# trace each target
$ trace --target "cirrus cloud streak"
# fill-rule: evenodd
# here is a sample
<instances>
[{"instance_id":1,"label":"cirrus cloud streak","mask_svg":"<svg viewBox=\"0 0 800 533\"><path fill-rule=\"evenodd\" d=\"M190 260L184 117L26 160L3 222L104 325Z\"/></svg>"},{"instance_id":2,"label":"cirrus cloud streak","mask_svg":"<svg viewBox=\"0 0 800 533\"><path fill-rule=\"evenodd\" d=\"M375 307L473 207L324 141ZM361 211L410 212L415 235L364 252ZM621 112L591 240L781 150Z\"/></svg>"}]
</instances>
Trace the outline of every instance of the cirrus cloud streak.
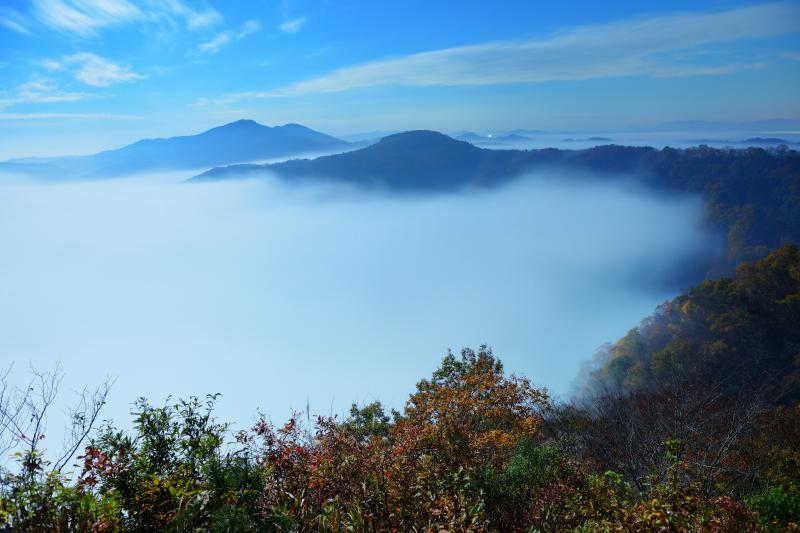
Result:
<instances>
[{"instance_id":1,"label":"cirrus cloud streak","mask_svg":"<svg viewBox=\"0 0 800 533\"><path fill-rule=\"evenodd\" d=\"M678 13L611 23L580 26L559 32L549 38L492 42L424 52L345 67L313 79L266 91L241 92L222 98L223 103L252 98L265 98L336 92L382 86L458 86L598 79L636 75L662 77L721 74L761 65L688 63L673 54L707 45L800 32L800 5L792 3L770 3L722 11Z\"/></svg>"}]
</instances>

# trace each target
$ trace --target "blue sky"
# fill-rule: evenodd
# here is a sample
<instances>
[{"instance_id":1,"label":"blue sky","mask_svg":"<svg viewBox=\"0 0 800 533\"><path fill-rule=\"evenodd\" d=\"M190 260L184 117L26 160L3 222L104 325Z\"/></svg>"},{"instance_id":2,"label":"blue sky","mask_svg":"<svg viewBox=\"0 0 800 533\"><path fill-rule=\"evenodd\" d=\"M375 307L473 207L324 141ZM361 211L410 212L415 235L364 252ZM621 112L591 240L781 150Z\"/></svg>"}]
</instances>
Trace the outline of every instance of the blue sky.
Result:
<instances>
[{"instance_id":1,"label":"blue sky","mask_svg":"<svg viewBox=\"0 0 800 533\"><path fill-rule=\"evenodd\" d=\"M489 130L520 128L555 129L596 129L641 127L666 121L690 119L736 121L800 117L800 3L695 1L689 2L410 2L268 0L201 2L182 0L4 0L0 6L0 157L83 153L121 145L139 138L191 133L246 116L267 124L298 122L334 134L415 128Z\"/></svg>"}]
</instances>

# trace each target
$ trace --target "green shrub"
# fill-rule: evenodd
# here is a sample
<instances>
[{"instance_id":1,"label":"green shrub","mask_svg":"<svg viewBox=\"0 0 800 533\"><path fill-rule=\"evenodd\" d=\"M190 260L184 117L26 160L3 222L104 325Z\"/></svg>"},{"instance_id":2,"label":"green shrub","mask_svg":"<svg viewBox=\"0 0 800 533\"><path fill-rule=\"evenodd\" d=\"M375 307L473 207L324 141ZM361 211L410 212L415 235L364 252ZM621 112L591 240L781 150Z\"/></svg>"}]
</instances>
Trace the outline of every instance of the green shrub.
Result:
<instances>
[{"instance_id":1,"label":"green shrub","mask_svg":"<svg viewBox=\"0 0 800 533\"><path fill-rule=\"evenodd\" d=\"M760 525L768 529L780 529L791 524L797 525L800 521L800 491L795 487L786 488L782 486L773 486L758 494L749 498L747 502L756 514Z\"/></svg>"}]
</instances>

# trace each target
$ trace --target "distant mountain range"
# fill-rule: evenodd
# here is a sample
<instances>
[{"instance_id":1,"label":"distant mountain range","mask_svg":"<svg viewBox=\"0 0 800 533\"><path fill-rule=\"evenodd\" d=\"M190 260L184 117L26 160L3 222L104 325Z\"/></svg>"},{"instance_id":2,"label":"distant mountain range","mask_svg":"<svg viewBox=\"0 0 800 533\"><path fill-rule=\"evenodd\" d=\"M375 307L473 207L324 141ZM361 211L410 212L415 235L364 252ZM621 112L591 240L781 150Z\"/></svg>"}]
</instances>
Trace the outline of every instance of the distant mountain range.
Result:
<instances>
[{"instance_id":1,"label":"distant mountain range","mask_svg":"<svg viewBox=\"0 0 800 533\"><path fill-rule=\"evenodd\" d=\"M516 129L509 132L508 131L508 135L517 135L525 137L533 137L539 135L547 133L542 130L520 129Z\"/></svg>"},{"instance_id":2,"label":"distant mountain range","mask_svg":"<svg viewBox=\"0 0 800 533\"><path fill-rule=\"evenodd\" d=\"M465 132L455 137L455 139L468 142L474 144L482 144L487 145L520 142L529 141L531 138L514 133L511 133L507 135L489 136L484 136L471 132Z\"/></svg>"},{"instance_id":3,"label":"distant mountain range","mask_svg":"<svg viewBox=\"0 0 800 533\"><path fill-rule=\"evenodd\" d=\"M586 138L567 138L562 142L604 142L608 143L613 142L613 139L606 137L590 137Z\"/></svg>"},{"instance_id":4,"label":"distant mountain range","mask_svg":"<svg viewBox=\"0 0 800 533\"><path fill-rule=\"evenodd\" d=\"M571 169L597 174L652 174L654 170L650 168L658 159L675 158L674 154L685 154L689 152L666 149L662 151L648 147L626 147L611 144L583 150L567 150L552 148L528 150L489 149L433 131L417 130L386 136L376 143L357 150L311 159L297 159L271 164L242 164L213 168L194 177L190 181L207 181L276 176L287 180L308 179L343 182L366 187L385 187L397 190L449 190L472 186L495 186L527 172L548 168ZM462 139L473 138L469 135L461 134Z\"/></svg>"},{"instance_id":5,"label":"distant mountain range","mask_svg":"<svg viewBox=\"0 0 800 533\"><path fill-rule=\"evenodd\" d=\"M350 151L358 153L343 159L322 159L314 163L293 162L268 169L283 175L312 175L324 172L329 178L347 170L349 181L382 183L397 187L449 188L454 183L492 180L517 173L543 156L541 150L522 158L521 154L473 152L467 156L468 148L450 144L443 154L435 155L430 151L452 142L465 141L475 148L519 147L542 137L543 130L516 129L500 135L482 135L472 132L459 132L455 139L423 131L399 133L376 131L348 136L346 141L296 124L268 127L251 120L240 120L194 135L140 140L125 147L84 156L22 158L0 162L0 171L52 180L97 179L125 176L144 172L213 169L203 175L202 179L217 179L235 174L260 172L268 168L243 165L273 159ZM781 131L800 130L800 121L782 119L736 124L689 121L667 123L657 126L655 131L709 131L738 129L742 131ZM736 141L689 141L698 143L762 146L799 143L771 135ZM433 159L442 159L451 150L455 157L469 157L482 161L477 167L469 165L471 160L445 161L423 168L426 152ZM605 137L574 137L561 141L609 143L612 139ZM405 150L402 159L391 165L376 163L382 157ZM376 144L375 150L364 152L356 150L372 143ZM237 165L235 169L223 170L215 168Z\"/></svg>"},{"instance_id":6,"label":"distant mountain range","mask_svg":"<svg viewBox=\"0 0 800 533\"><path fill-rule=\"evenodd\" d=\"M749 144L757 145L761 144L765 145L786 144L794 144L782 138L768 137L753 137L741 141L742 143Z\"/></svg>"},{"instance_id":7,"label":"distant mountain range","mask_svg":"<svg viewBox=\"0 0 800 533\"><path fill-rule=\"evenodd\" d=\"M783 144L787 145L798 145L800 143L777 137L750 137L750 138L739 140L732 140L707 138L701 139L692 139L688 140L689 143L699 145L704 144L708 144L732 146L736 145L745 146L768 146L775 147Z\"/></svg>"},{"instance_id":8,"label":"distant mountain range","mask_svg":"<svg viewBox=\"0 0 800 533\"><path fill-rule=\"evenodd\" d=\"M707 224L726 238L723 254L709 272L726 273L742 261L755 259L786 242L800 242L800 152L774 148L781 137L752 137L743 141L741 145L763 145L771 148L717 149L706 146L682 149L623 146L609 144L581 150L545 149L519 150L482 147L485 137L462 132L462 139L480 139L473 144L434 131L420 130L388 135L367 146L347 142L293 123L271 128L249 120L240 120L197 135L140 141L125 147L89 156L21 159L0 163L0 169L53 179L88 179L128 175L144 171L212 168L188 180L194 182L255 178L276 178L294 182L309 180L336 182L367 188L379 188L399 192L442 192L499 186L528 173L543 171L560 179L626 177L651 190L702 196L707 206ZM293 159L271 164L258 164L253 161L327 152L337 152L312 159Z\"/></svg>"},{"instance_id":9,"label":"distant mountain range","mask_svg":"<svg viewBox=\"0 0 800 533\"><path fill-rule=\"evenodd\" d=\"M733 123L725 122L717 122L693 120L666 122L658 125L653 129L657 131L687 132L698 131L706 132L717 131L751 131L766 132L771 131L775 132L782 131L800 131L800 119L773 119L771 120L765 120Z\"/></svg>"},{"instance_id":10,"label":"distant mountain range","mask_svg":"<svg viewBox=\"0 0 800 533\"><path fill-rule=\"evenodd\" d=\"M67 157L18 159L0 163L0 170L50 178L56 176L63 179L113 177L158 170L187 170L298 155L346 149L355 145L297 124L269 127L250 120L240 120L198 134L160 139L145 139L119 149L111 150L92 155Z\"/></svg>"}]
</instances>

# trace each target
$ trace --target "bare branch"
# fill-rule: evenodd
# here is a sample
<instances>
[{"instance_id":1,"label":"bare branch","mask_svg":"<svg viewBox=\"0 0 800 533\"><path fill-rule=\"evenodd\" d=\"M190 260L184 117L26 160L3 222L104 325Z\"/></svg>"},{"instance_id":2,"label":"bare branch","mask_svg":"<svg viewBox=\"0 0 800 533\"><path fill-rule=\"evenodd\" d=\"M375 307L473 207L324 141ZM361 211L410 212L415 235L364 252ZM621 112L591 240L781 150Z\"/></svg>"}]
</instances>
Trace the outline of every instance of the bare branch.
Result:
<instances>
[{"instance_id":1,"label":"bare branch","mask_svg":"<svg viewBox=\"0 0 800 533\"><path fill-rule=\"evenodd\" d=\"M52 470L59 471L69 462L86 439L98 420L101 411L106 402L107 397L116 379L106 378L103 384L97 387L94 391L84 388L79 394L79 399L77 405L68 411L70 422L68 434L65 438L61 456L54 462Z\"/></svg>"},{"instance_id":2,"label":"bare branch","mask_svg":"<svg viewBox=\"0 0 800 533\"><path fill-rule=\"evenodd\" d=\"M13 387L9 382L12 366L0 372L0 456L5 457L11 450L20 449L24 451L27 457L40 457L40 447L46 436L48 415L57 399L64 373L60 363L51 371L40 371L31 365L29 370L30 378L24 387ZM67 430L62 449L56 455L56 459L51 464L51 471L58 471L65 467L88 437L98 420L114 381L108 377L103 384L93 390L86 388L77 393L78 399L74 406L67 410ZM33 469L40 469L48 462L43 459L27 463L38 465ZM27 474L34 475L34 471Z\"/></svg>"}]
</instances>

